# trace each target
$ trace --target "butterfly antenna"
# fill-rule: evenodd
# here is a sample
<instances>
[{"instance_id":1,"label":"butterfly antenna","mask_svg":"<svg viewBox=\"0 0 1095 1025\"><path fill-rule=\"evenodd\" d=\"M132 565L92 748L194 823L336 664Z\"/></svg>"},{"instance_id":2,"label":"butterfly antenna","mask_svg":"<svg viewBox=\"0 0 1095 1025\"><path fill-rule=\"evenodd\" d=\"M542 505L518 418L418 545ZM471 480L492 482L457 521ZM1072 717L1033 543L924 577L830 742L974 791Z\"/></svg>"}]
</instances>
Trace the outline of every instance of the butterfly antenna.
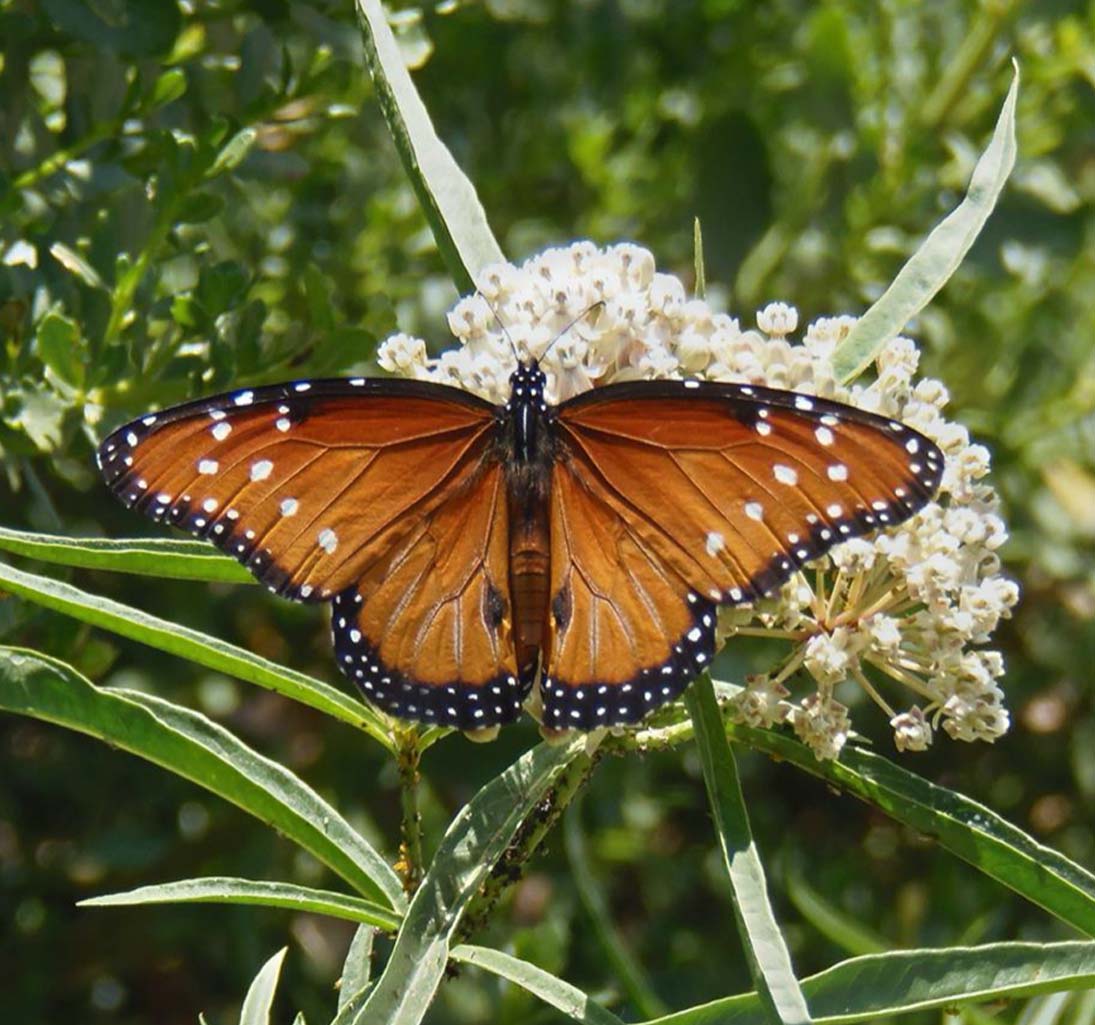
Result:
<instances>
[{"instance_id":1,"label":"butterfly antenna","mask_svg":"<svg viewBox=\"0 0 1095 1025\"><path fill-rule=\"evenodd\" d=\"M604 300L599 300L585 309L582 313L577 316L561 330L557 334L549 343L545 349L540 355L539 360L545 359L552 347L578 323L583 320L592 312L607 305Z\"/></svg>"},{"instance_id":2,"label":"butterfly antenna","mask_svg":"<svg viewBox=\"0 0 1095 1025\"><path fill-rule=\"evenodd\" d=\"M517 348L506 326L495 307L485 295L477 288L475 294L482 298L501 330L510 346L511 350L516 362L520 364L521 360Z\"/></svg>"}]
</instances>

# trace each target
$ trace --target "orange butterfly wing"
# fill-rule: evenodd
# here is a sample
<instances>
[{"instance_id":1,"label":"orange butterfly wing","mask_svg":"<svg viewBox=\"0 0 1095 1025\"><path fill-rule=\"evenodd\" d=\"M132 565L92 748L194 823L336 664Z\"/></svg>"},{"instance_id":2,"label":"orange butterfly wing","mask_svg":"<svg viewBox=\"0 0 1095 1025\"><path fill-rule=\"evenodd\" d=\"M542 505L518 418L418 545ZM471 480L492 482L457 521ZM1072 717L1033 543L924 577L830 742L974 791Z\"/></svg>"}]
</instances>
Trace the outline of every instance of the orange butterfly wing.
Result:
<instances>
[{"instance_id":1,"label":"orange butterfly wing","mask_svg":"<svg viewBox=\"0 0 1095 1025\"><path fill-rule=\"evenodd\" d=\"M340 667L381 707L409 717L459 725L483 725L514 716L519 703L511 635L506 502L497 500L503 472L493 454L495 407L461 390L421 382L361 379L302 382L241 391L176 407L120 427L99 446L99 462L108 484L130 507L194 532L238 559L273 591L298 600L333 600L333 622ZM483 717L466 692L490 694Z\"/></svg>"},{"instance_id":2,"label":"orange butterfly wing","mask_svg":"<svg viewBox=\"0 0 1095 1025\"><path fill-rule=\"evenodd\" d=\"M621 384L585 393L558 408L556 459L552 481L552 573L542 689L547 725L584 728L636 720L680 693L714 655L714 605L747 602L774 592L798 567L842 541L906 520L932 497L942 473L942 455L934 444L901 423L822 399L758 387L691 381Z\"/></svg>"}]
</instances>

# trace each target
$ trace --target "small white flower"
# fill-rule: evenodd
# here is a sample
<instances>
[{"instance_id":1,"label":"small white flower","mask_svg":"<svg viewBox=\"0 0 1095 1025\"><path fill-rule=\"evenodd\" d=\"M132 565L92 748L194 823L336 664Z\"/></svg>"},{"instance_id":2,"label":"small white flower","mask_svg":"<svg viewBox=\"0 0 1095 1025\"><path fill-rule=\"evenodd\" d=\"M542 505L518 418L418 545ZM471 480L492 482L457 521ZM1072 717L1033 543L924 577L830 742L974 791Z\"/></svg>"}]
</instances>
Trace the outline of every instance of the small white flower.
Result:
<instances>
[{"instance_id":1,"label":"small white flower","mask_svg":"<svg viewBox=\"0 0 1095 1025\"><path fill-rule=\"evenodd\" d=\"M899 751L925 751L930 746L932 739L932 730L922 710L914 705L909 711L893 716L889 722L894 731L895 743Z\"/></svg>"},{"instance_id":2,"label":"small white flower","mask_svg":"<svg viewBox=\"0 0 1095 1025\"><path fill-rule=\"evenodd\" d=\"M756 321L759 329L767 335L774 338L783 338L795 331L798 324L798 312L794 307L782 302L771 302L757 313Z\"/></svg>"}]
</instances>

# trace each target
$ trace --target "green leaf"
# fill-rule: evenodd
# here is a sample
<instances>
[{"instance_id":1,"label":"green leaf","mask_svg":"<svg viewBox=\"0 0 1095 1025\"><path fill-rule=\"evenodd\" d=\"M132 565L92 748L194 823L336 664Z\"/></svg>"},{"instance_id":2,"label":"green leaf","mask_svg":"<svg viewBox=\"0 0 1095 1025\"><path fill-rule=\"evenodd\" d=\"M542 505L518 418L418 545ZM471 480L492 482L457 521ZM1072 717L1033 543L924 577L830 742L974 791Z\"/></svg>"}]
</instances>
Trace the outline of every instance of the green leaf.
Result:
<instances>
[{"instance_id":1,"label":"green leaf","mask_svg":"<svg viewBox=\"0 0 1095 1025\"><path fill-rule=\"evenodd\" d=\"M246 584L257 584L256 578L236 560L221 554L211 546L199 541L164 539L149 540L133 539L68 538L63 536L24 532L0 527L0 550L50 563L167 578Z\"/></svg>"},{"instance_id":2,"label":"green leaf","mask_svg":"<svg viewBox=\"0 0 1095 1025\"><path fill-rule=\"evenodd\" d=\"M992 211L1014 165L1016 154L1015 119L1019 72L1017 63L1013 80L995 127L991 141L974 168L966 197L932 232L904 266L884 293L856 323L834 352L833 371L838 380L849 381L863 371L887 342L896 336L915 315L921 311L947 282L973 244Z\"/></svg>"},{"instance_id":3,"label":"green leaf","mask_svg":"<svg viewBox=\"0 0 1095 1025\"><path fill-rule=\"evenodd\" d=\"M187 196L179 205L176 212L176 220L181 223L203 223L210 220L218 215L224 207L224 200L218 195L208 192L194 192Z\"/></svg>"},{"instance_id":4,"label":"green leaf","mask_svg":"<svg viewBox=\"0 0 1095 1025\"><path fill-rule=\"evenodd\" d=\"M790 1025L809 1025L810 1013L793 971L789 953L769 902L763 866L753 839L733 753L728 742L710 676L704 672L686 692L685 699L693 724L716 831L732 886L734 911L750 970L768 1018Z\"/></svg>"},{"instance_id":5,"label":"green leaf","mask_svg":"<svg viewBox=\"0 0 1095 1025\"><path fill-rule=\"evenodd\" d=\"M34 389L28 388L9 388L1 398L3 402L2 410L4 423L23 432L32 444L41 452L54 452L60 447L63 436L64 420L68 407L61 397L47 387L40 386Z\"/></svg>"},{"instance_id":6,"label":"green leaf","mask_svg":"<svg viewBox=\"0 0 1095 1025\"><path fill-rule=\"evenodd\" d=\"M249 287L250 277L243 265L235 261L223 261L213 266L206 266L201 269L195 297L210 316L215 317L240 303Z\"/></svg>"},{"instance_id":7,"label":"green leaf","mask_svg":"<svg viewBox=\"0 0 1095 1025\"><path fill-rule=\"evenodd\" d=\"M957 792L938 786L863 748L846 746L838 762L819 761L807 747L778 731L757 729L727 722L728 735L750 747L790 763L870 803L894 818L937 840L943 847L1087 935L1095 936L1095 875L1061 854L1041 844L985 806Z\"/></svg>"},{"instance_id":8,"label":"green leaf","mask_svg":"<svg viewBox=\"0 0 1095 1025\"><path fill-rule=\"evenodd\" d=\"M207 903L253 905L284 908L300 912L308 912L367 924L361 927L371 936L377 927L394 933L402 917L388 907L359 897L287 883L259 881L227 877L206 877L145 886L128 891L99 896L79 901L78 906L94 907L125 906L172 903Z\"/></svg>"},{"instance_id":9,"label":"green leaf","mask_svg":"<svg viewBox=\"0 0 1095 1025\"><path fill-rule=\"evenodd\" d=\"M147 694L96 687L68 665L33 651L0 646L0 708L58 724L94 736L193 781L272 826L320 860L362 894L400 910L406 903L397 876L379 854L325 801L286 768L254 752L228 731L200 714Z\"/></svg>"},{"instance_id":10,"label":"green leaf","mask_svg":"<svg viewBox=\"0 0 1095 1025\"><path fill-rule=\"evenodd\" d=\"M339 985L338 1009L340 1013L353 1004L360 996L364 996L370 984L372 951L376 930L368 925L363 924L357 929L349 947L344 963Z\"/></svg>"},{"instance_id":11,"label":"green leaf","mask_svg":"<svg viewBox=\"0 0 1095 1025\"><path fill-rule=\"evenodd\" d=\"M11 593L93 625L277 692L363 730L390 750L393 745L386 722L374 709L323 682L255 655L243 649L200 632L150 615L137 609L79 589L73 586L0 563L0 586Z\"/></svg>"},{"instance_id":12,"label":"green leaf","mask_svg":"<svg viewBox=\"0 0 1095 1025\"><path fill-rule=\"evenodd\" d=\"M248 126L235 133L221 149L205 177L211 178L234 169L244 160L258 137L258 129L252 126Z\"/></svg>"},{"instance_id":13,"label":"green leaf","mask_svg":"<svg viewBox=\"0 0 1095 1025\"><path fill-rule=\"evenodd\" d=\"M36 334L37 353L42 362L61 380L74 387L83 387L87 354L87 347L76 323L56 311L50 311L38 322Z\"/></svg>"},{"instance_id":14,"label":"green leaf","mask_svg":"<svg viewBox=\"0 0 1095 1025\"><path fill-rule=\"evenodd\" d=\"M528 962L496 950L479 946L465 944L453 948L450 955L454 960L479 967L514 983L574 1020L589 1025L622 1025L621 1020L591 1000L587 995L570 984Z\"/></svg>"},{"instance_id":15,"label":"green leaf","mask_svg":"<svg viewBox=\"0 0 1095 1025\"><path fill-rule=\"evenodd\" d=\"M49 249L50 253L64 268L84 282L87 286L98 289L105 289L105 285L97 271L77 252L61 242L54 242Z\"/></svg>"},{"instance_id":16,"label":"green leaf","mask_svg":"<svg viewBox=\"0 0 1095 1025\"><path fill-rule=\"evenodd\" d=\"M584 756L585 737L560 745L539 744L484 787L455 818L440 843L432 863L408 909L386 968L352 1022L357 1025L383 1021L387 1025L415 1025L423 1020L445 971L451 938L463 911L514 837L525 818L547 794L555 778L571 760Z\"/></svg>"},{"instance_id":17,"label":"green leaf","mask_svg":"<svg viewBox=\"0 0 1095 1025\"><path fill-rule=\"evenodd\" d=\"M187 87L187 80L185 72L178 68L170 68L159 75L151 91L144 104L145 113L149 113L162 107L180 98L185 94Z\"/></svg>"},{"instance_id":18,"label":"green leaf","mask_svg":"<svg viewBox=\"0 0 1095 1025\"><path fill-rule=\"evenodd\" d=\"M356 0L367 62L387 124L440 251L459 292L471 292L476 286L476 279L485 266L505 259L492 233L475 190L437 134L408 71L380 0Z\"/></svg>"},{"instance_id":19,"label":"green leaf","mask_svg":"<svg viewBox=\"0 0 1095 1025\"><path fill-rule=\"evenodd\" d=\"M564 818L564 842L570 873L582 904L591 921L594 934L606 956L609 964L625 994L640 1015L650 1018L664 1013L668 1010L647 980L641 966L623 942L614 926L602 890L589 865L580 823L580 803L576 802L568 809Z\"/></svg>"},{"instance_id":20,"label":"green leaf","mask_svg":"<svg viewBox=\"0 0 1095 1025\"><path fill-rule=\"evenodd\" d=\"M283 948L266 962L251 984L244 1000L241 1012L240 1025L269 1025L272 1006L278 984L281 968L288 948Z\"/></svg>"},{"instance_id":21,"label":"green leaf","mask_svg":"<svg viewBox=\"0 0 1095 1025\"><path fill-rule=\"evenodd\" d=\"M830 1025L883 1019L888 1016L951 1007L959 1002L993 1001L1089 987L1095 984L1095 942L1034 943L1015 942L931 950L912 950L870 955L847 960L802 981L802 988L813 1010L815 1025ZM767 1020L757 994L746 994L723 999L657 1019L658 1025L766 1025Z\"/></svg>"}]
</instances>

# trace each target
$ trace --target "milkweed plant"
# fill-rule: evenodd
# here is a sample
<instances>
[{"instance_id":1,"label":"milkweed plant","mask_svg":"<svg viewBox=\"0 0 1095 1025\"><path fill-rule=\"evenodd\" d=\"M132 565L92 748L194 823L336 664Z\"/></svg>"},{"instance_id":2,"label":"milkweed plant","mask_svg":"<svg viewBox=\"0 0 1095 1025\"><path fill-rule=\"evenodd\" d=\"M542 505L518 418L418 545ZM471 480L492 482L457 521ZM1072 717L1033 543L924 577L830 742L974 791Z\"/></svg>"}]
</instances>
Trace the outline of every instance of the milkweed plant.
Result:
<instances>
[{"instance_id":1,"label":"milkweed plant","mask_svg":"<svg viewBox=\"0 0 1095 1025\"><path fill-rule=\"evenodd\" d=\"M401 835L370 839L301 778L198 711L142 691L100 685L46 651L0 648L0 708L83 731L174 772L254 815L325 866L332 882L320 888L273 880L214 877L161 882L84 901L93 907L194 902L256 904L341 918L357 925L330 1008L332 1025L423 1022L450 973L485 972L532 995L564 1019L603 1025L664 1015L604 908L594 909L598 930L614 948L618 977L602 1002L508 947L494 924L498 904L535 858L602 759L662 750L692 752L702 769L713 830L710 843L731 886L725 914L736 922L753 990L676 1012L673 1023L857 1021L1077 987L1095 976L1095 943L1076 941L877 951L840 961L812 978L799 979L772 903L735 764L740 748L764 753L860 798L1083 933L1095 934L1095 877L973 800L922 778L904 753L925 751L943 733L956 741L998 741L1010 726L994 632L1020 599L997 554L1007 535L986 448L947 415L947 384L918 374L919 353L908 324L946 283L992 210L1014 163L1017 73L964 200L931 232L889 288L860 316L843 311L805 325L787 301L724 313L704 296L703 250L697 228L695 290L656 268L654 254L632 241L604 247L584 240L546 250L519 264L505 260L469 182L432 128L379 2L359 1L362 37L378 101L460 298L446 315L453 342L435 355L423 338L389 333L374 355L383 372L455 385L503 402L516 353L544 357L551 402L615 381L686 376L791 389L830 398L903 421L939 444L947 462L936 500L901 526L841 545L794 576L776 596L719 613L719 640L730 649L760 638L771 661L762 671L728 681L701 676L679 701L634 727L546 737L478 791L437 836L424 836L420 804L421 756L453 731L399 723L344 692L280 663L47 575L0 562L1 603L37 605L278 693L361 731L360 742L382 747L401 781ZM241 568L196 541L73 539L2 529L0 547L13 556L66 566L236 584L248 580ZM167 210L153 229L166 239L173 219L216 214L199 189L239 164L259 132L224 128L211 142L174 137L161 155L174 168L151 184ZM55 311L40 319L36 345L53 381L81 408L89 441L140 403L140 388L113 389L109 365L90 380L72 358L86 343L80 326ZM176 322L193 334L192 359L210 355L197 339L231 321L242 352L262 324L263 310L236 304L237 272L220 266L173 303ZM101 329L108 342L125 335L150 255L122 260ZM243 1002L242 1025L269 1022L285 949L262 966ZM884 753L858 741L849 709L863 725L873 704L890 725L895 750ZM77 251L56 245L50 255L91 289L103 287L99 274ZM330 356L333 369L358 363L365 336L349 332ZM168 71L142 103L144 114L177 94L178 79ZM25 241L5 252L7 266L36 266L37 250ZM50 432L50 411L25 398L26 424ZM140 110L113 127L125 148ZM225 367L213 360L203 381L227 384ZM567 848L581 844L580 825L567 817ZM155 341L142 358L152 368L159 357Z\"/></svg>"}]
</instances>

